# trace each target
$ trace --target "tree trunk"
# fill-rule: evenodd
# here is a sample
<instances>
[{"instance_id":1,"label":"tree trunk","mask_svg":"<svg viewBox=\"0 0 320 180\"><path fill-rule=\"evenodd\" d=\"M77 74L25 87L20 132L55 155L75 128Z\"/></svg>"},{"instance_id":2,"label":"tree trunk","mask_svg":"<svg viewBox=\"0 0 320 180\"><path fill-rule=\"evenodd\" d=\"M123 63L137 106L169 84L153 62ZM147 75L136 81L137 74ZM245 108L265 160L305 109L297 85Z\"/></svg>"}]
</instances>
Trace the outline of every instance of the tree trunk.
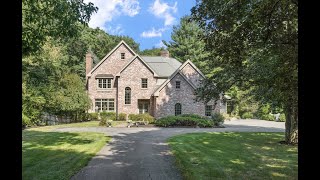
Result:
<instances>
[{"instance_id":1,"label":"tree trunk","mask_svg":"<svg viewBox=\"0 0 320 180\"><path fill-rule=\"evenodd\" d=\"M298 144L298 109L297 107L289 106L286 109L285 113L286 117L285 128L285 139L286 143L291 144Z\"/></svg>"}]
</instances>

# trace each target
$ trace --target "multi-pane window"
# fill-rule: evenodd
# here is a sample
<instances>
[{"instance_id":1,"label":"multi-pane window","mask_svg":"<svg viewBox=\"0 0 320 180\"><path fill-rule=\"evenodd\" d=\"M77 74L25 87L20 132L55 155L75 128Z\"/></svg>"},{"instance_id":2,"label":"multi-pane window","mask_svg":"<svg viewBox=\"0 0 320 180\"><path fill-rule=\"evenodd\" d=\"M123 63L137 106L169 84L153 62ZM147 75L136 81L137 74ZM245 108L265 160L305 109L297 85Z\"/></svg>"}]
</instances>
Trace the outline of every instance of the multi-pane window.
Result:
<instances>
[{"instance_id":1,"label":"multi-pane window","mask_svg":"<svg viewBox=\"0 0 320 180\"><path fill-rule=\"evenodd\" d=\"M176 89L180 89L180 81L176 81Z\"/></svg>"},{"instance_id":2,"label":"multi-pane window","mask_svg":"<svg viewBox=\"0 0 320 180\"><path fill-rule=\"evenodd\" d=\"M211 116L212 114L212 105L206 105L205 108L205 115L207 116Z\"/></svg>"},{"instance_id":3,"label":"multi-pane window","mask_svg":"<svg viewBox=\"0 0 320 180\"><path fill-rule=\"evenodd\" d=\"M148 113L149 105L148 103L139 103L138 106L139 110L139 114L141 114Z\"/></svg>"},{"instance_id":4,"label":"multi-pane window","mask_svg":"<svg viewBox=\"0 0 320 180\"><path fill-rule=\"evenodd\" d=\"M182 114L181 113L181 104L180 103L176 103L175 106L175 116Z\"/></svg>"},{"instance_id":5,"label":"multi-pane window","mask_svg":"<svg viewBox=\"0 0 320 180\"><path fill-rule=\"evenodd\" d=\"M107 111L114 111L114 99L95 99L95 110L96 112Z\"/></svg>"},{"instance_id":6,"label":"multi-pane window","mask_svg":"<svg viewBox=\"0 0 320 180\"><path fill-rule=\"evenodd\" d=\"M112 79L110 78L99 78L98 81L98 88L100 89L104 89L111 88L111 83Z\"/></svg>"},{"instance_id":7,"label":"multi-pane window","mask_svg":"<svg viewBox=\"0 0 320 180\"><path fill-rule=\"evenodd\" d=\"M125 53L121 53L121 59L125 59Z\"/></svg>"},{"instance_id":8,"label":"multi-pane window","mask_svg":"<svg viewBox=\"0 0 320 180\"><path fill-rule=\"evenodd\" d=\"M148 79L144 78L141 79L141 84L142 86L140 87L144 88L148 88Z\"/></svg>"},{"instance_id":9,"label":"multi-pane window","mask_svg":"<svg viewBox=\"0 0 320 180\"><path fill-rule=\"evenodd\" d=\"M125 104L131 104L131 88L130 87L126 87L125 90Z\"/></svg>"}]
</instances>

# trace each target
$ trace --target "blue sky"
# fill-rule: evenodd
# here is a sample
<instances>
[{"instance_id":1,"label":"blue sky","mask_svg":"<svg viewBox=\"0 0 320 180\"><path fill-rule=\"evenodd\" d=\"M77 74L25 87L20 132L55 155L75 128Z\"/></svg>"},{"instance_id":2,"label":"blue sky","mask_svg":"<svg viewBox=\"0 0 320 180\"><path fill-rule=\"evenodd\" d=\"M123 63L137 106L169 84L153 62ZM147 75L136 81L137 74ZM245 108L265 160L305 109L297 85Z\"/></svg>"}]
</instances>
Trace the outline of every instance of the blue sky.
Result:
<instances>
[{"instance_id":1,"label":"blue sky","mask_svg":"<svg viewBox=\"0 0 320 180\"><path fill-rule=\"evenodd\" d=\"M98 27L110 34L117 35L127 35L133 38L136 42L140 44L140 50L149 49L153 47L159 47L163 46L161 40L169 41L171 38L172 27L179 24L180 18L185 15L190 15L190 10L195 4L197 0L84 0L85 3L92 2L99 8L98 12L93 15L89 23L90 27L94 28Z\"/></svg>"}]
</instances>

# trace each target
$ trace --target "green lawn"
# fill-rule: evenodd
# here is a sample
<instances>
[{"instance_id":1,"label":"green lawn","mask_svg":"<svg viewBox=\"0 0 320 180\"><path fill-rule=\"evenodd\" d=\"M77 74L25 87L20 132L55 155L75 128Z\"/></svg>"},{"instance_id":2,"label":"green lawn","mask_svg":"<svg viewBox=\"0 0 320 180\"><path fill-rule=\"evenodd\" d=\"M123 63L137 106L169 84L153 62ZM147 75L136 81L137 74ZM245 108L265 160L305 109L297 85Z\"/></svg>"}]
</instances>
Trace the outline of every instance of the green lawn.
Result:
<instances>
[{"instance_id":1,"label":"green lawn","mask_svg":"<svg viewBox=\"0 0 320 180\"><path fill-rule=\"evenodd\" d=\"M29 130L46 131L54 130L55 129L59 128L76 127L101 127L103 126L99 126L99 121L89 121L85 122L74 123L66 124L55 125L47 126L42 126L31 128L29 128ZM126 121L112 121L112 125L113 127L119 124L124 123L126 124Z\"/></svg>"},{"instance_id":2,"label":"green lawn","mask_svg":"<svg viewBox=\"0 0 320 180\"><path fill-rule=\"evenodd\" d=\"M75 133L50 132L46 126L41 128L35 128L22 131L22 178L26 180L31 179L61 180L64 179L66 180L76 173L89 162L89 161L110 139L110 138L101 133L91 133L87 132Z\"/></svg>"},{"instance_id":3,"label":"green lawn","mask_svg":"<svg viewBox=\"0 0 320 180\"><path fill-rule=\"evenodd\" d=\"M298 153L297 146L292 146L277 143L284 139L284 133L233 133L197 133L181 135L173 137L168 140L169 144L176 159L176 163L181 171L185 179L291 179L298 179Z\"/></svg>"}]
</instances>

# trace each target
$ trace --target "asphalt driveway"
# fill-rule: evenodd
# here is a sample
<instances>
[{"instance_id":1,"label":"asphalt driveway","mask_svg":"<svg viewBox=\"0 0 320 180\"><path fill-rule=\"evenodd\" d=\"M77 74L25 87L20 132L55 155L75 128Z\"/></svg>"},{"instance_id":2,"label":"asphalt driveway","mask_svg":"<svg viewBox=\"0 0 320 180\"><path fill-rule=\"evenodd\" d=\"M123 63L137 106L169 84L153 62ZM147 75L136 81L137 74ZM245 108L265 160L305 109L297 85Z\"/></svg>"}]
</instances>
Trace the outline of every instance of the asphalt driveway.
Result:
<instances>
[{"instance_id":1,"label":"asphalt driveway","mask_svg":"<svg viewBox=\"0 0 320 180\"><path fill-rule=\"evenodd\" d=\"M278 122L258 120L234 120L232 121L226 121L224 125L227 128L142 128L107 128L103 127L95 128L63 128L55 130L70 132L79 131L102 132L109 136L112 136L112 141L104 146L101 150L89 163L89 164L71 178L77 180L140 180L150 179L154 180L161 179L182 179L180 173L176 168L174 164L174 159L165 140L172 136L180 134L196 132L284 132L285 127L284 122Z\"/></svg>"}]
</instances>

